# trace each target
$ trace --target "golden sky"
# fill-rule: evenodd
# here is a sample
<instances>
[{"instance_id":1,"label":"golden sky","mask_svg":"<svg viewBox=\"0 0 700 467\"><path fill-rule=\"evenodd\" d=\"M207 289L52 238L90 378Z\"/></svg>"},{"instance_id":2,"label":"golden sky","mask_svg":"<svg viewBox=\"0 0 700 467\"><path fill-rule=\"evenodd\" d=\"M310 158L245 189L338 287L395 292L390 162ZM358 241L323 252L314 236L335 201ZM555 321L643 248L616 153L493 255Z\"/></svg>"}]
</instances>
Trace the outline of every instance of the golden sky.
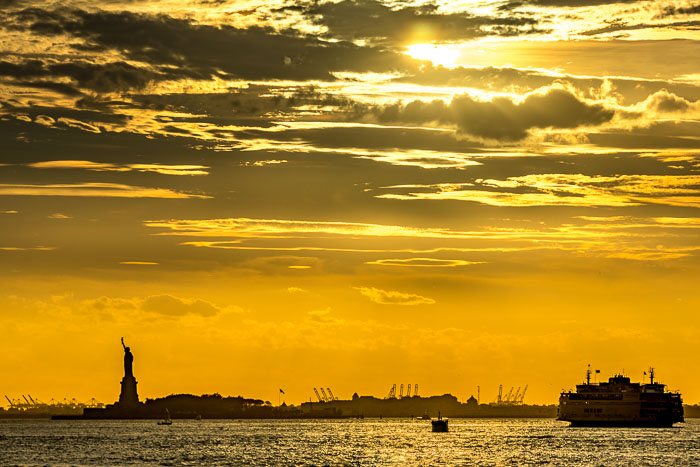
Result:
<instances>
[{"instance_id":1,"label":"golden sky","mask_svg":"<svg viewBox=\"0 0 700 467\"><path fill-rule=\"evenodd\" d=\"M132 349L141 398L180 393L239 395L275 401L281 387L289 404L308 400L316 386L331 387L336 396L385 395L394 383L419 384L420 395L451 393L464 400L481 388L482 403L495 399L499 386L529 386L526 403L555 403L560 390L579 384L589 363L605 377L623 371L635 380L652 364L660 380L681 391L687 403L700 403L700 373L696 356L700 333L700 5L696 0L559 0L392 2L373 0L307 1L79 1L5 0L0 11L0 343L0 394L116 401L122 374L120 336Z\"/></svg>"}]
</instances>

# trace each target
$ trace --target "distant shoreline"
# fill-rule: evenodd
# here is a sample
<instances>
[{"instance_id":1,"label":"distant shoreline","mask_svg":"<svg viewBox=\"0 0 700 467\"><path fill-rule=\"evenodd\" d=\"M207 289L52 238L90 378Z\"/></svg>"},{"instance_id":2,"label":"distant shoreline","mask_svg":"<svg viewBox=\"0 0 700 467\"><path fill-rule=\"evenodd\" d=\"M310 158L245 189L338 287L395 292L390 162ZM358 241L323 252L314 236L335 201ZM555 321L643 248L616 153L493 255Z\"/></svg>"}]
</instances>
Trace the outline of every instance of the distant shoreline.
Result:
<instances>
[{"instance_id":1,"label":"distant shoreline","mask_svg":"<svg viewBox=\"0 0 700 467\"><path fill-rule=\"evenodd\" d=\"M54 411L46 408L38 409L0 409L0 419L44 419L67 420L132 419L156 420L164 417L167 408L172 419L268 420L354 419L367 418L406 419L427 417L434 418L440 412L444 417L464 419L554 419L557 415L557 405L509 405L487 404L461 404L451 395L397 399L380 399L369 396L356 397L352 400L341 400L313 403L304 403L299 406L273 406L251 399L222 397L218 395L201 396L183 395L172 395L164 398L150 400L128 409L115 404L104 408L88 408ZM689 419L700 418L700 404L684 405L684 416Z\"/></svg>"},{"instance_id":2,"label":"distant shoreline","mask_svg":"<svg viewBox=\"0 0 700 467\"><path fill-rule=\"evenodd\" d=\"M118 420L130 421L141 420L157 420L157 418L85 418L79 415L75 416L57 416L43 415L39 416L25 415L15 415L9 416L4 414L0 414L0 421L7 420L35 420L58 421L85 421ZM356 417L347 416L337 417L266 417L256 418L252 417L216 418L203 418L202 420L210 421L215 420L302 420L348 420L359 419ZM486 420L509 419L540 419L538 420L548 419L555 420L556 417L513 416L506 417L484 416L455 416L457 417L448 417L453 420ZM362 420L420 420L420 417L366 417ZM685 419L700 419L700 415L697 414L692 416L686 415ZM172 418L175 420L196 420L192 418Z\"/></svg>"},{"instance_id":3,"label":"distant shoreline","mask_svg":"<svg viewBox=\"0 0 700 467\"><path fill-rule=\"evenodd\" d=\"M35 415L31 414L4 413L0 412L0 420L54 420L58 421L65 420L156 420L160 417L105 418L88 418L84 417L80 414L69 415L63 414L39 414ZM357 419L360 417L350 416L328 416L320 415L318 416L301 416L289 417L279 416L257 417L236 416L234 417L201 417L206 420L319 420L348 419ZM453 419L554 419L557 416L520 416L516 415L502 416L478 415L461 415L449 417ZM700 418L700 407L695 406L690 410L686 410L685 419L696 419ZM393 416L362 417L367 420L378 419L418 419L421 417ZM174 416L173 419L178 419L183 420L190 419L194 420L194 417L180 417Z\"/></svg>"}]
</instances>

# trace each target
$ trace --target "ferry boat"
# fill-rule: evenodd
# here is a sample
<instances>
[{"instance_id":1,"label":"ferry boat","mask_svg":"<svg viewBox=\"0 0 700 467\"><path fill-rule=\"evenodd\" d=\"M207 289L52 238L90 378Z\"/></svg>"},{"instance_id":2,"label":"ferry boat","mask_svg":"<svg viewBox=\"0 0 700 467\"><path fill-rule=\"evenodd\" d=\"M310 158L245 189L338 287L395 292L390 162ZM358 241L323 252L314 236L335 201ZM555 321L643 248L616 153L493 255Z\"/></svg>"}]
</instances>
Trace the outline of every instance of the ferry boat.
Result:
<instances>
[{"instance_id":1,"label":"ferry boat","mask_svg":"<svg viewBox=\"0 0 700 467\"><path fill-rule=\"evenodd\" d=\"M586 384L576 385L576 392L562 392L559 399L558 420L569 421L572 426L613 426L636 427L670 427L675 423L684 421L681 393L666 391L665 385L654 381L654 369L650 368L650 380L648 384L632 383L628 377L618 374L609 378L608 382L591 383L590 364L586 376Z\"/></svg>"}]
</instances>

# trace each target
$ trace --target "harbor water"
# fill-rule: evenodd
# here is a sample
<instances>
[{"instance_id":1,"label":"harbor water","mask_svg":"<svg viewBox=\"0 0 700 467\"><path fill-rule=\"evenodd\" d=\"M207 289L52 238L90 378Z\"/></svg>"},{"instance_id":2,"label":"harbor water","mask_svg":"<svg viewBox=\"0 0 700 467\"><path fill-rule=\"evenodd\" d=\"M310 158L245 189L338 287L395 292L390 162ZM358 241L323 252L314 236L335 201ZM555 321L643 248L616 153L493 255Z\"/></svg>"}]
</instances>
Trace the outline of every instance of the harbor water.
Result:
<instances>
[{"instance_id":1,"label":"harbor water","mask_svg":"<svg viewBox=\"0 0 700 467\"><path fill-rule=\"evenodd\" d=\"M119 421L111 420L87 421L0 420L0 465L287 465L532 465L700 465L700 419L690 419L671 428L571 428L568 423L547 419L450 419L448 433L432 433L428 421L405 419L365 419L354 420L174 420L172 426L158 426L154 420Z\"/></svg>"}]
</instances>

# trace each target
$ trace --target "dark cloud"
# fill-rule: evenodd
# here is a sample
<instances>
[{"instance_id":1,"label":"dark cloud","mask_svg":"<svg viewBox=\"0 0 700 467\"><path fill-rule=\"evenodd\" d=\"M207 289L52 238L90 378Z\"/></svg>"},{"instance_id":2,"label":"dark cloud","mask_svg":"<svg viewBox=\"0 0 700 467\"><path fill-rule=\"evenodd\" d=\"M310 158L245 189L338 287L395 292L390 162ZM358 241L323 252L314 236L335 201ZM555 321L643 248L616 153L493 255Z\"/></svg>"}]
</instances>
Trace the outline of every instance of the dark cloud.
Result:
<instances>
[{"instance_id":1,"label":"dark cloud","mask_svg":"<svg viewBox=\"0 0 700 467\"><path fill-rule=\"evenodd\" d=\"M650 96L647 100L647 107L658 112L685 112L689 110L692 104L689 101L669 92L665 89L664 89Z\"/></svg>"},{"instance_id":2,"label":"dark cloud","mask_svg":"<svg viewBox=\"0 0 700 467\"><path fill-rule=\"evenodd\" d=\"M636 3L641 3L651 0L566 0L519 0L517 1L509 1L498 7L501 9L514 9L526 6L555 7L584 7L613 4L617 3L621 4Z\"/></svg>"},{"instance_id":3,"label":"dark cloud","mask_svg":"<svg viewBox=\"0 0 700 467\"><path fill-rule=\"evenodd\" d=\"M629 24L620 20L618 21L613 21L610 25L600 28L580 32L579 34L586 36L591 36L620 31L626 31L648 29L662 29L666 28L687 30L692 29L700 29L700 21L687 21L668 23L647 23Z\"/></svg>"},{"instance_id":4,"label":"dark cloud","mask_svg":"<svg viewBox=\"0 0 700 467\"><path fill-rule=\"evenodd\" d=\"M599 125L612 119L614 112L599 104L588 104L567 90L559 87L552 87L544 93L532 93L519 104L506 97L498 97L490 101L479 101L468 95L456 95L449 103L439 100L428 102L416 100L407 104L399 103L371 108L368 113L382 123L396 122L417 124L436 123L456 126L461 132L480 137L493 139L516 140L524 138L530 128L572 128L588 125Z\"/></svg>"},{"instance_id":5,"label":"dark cloud","mask_svg":"<svg viewBox=\"0 0 700 467\"><path fill-rule=\"evenodd\" d=\"M682 16L687 15L700 14L700 4L696 4L686 7L667 6L663 8L659 14L655 16L655 19L664 18L675 16Z\"/></svg>"},{"instance_id":6,"label":"dark cloud","mask_svg":"<svg viewBox=\"0 0 700 467\"><path fill-rule=\"evenodd\" d=\"M256 117L255 125L259 126L264 124L261 116L274 117L281 113L293 113L301 111L304 106L314 108L318 115L325 114L329 118L343 118L348 112L352 113L358 104L350 98L325 92L320 87L309 86L261 85L249 84L243 88L238 88L225 92L200 94L186 93L156 94L134 94L130 96L134 104L156 110L172 110L209 117L205 121L241 124L241 118ZM558 83L574 88L582 95L589 99L596 99L604 95L613 94L621 104L629 105L642 101L654 93L665 90L684 99L693 101L700 99L700 87L694 84L659 80L643 80L616 78L608 79L570 76L552 75L536 71L493 67L475 68L457 67L453 69L426 65L414 73L398 78L392 81L435 86L473 88L497 92L512 92L523 94Z\"/></svg>"},{"instance_id":7,"label":"dark cloud","mask_svg":"<svg viewBox=\"0 0 700 467\"><path fill-rule=\"evenodd\" d=\"M6 113L12 115L22 115L27 116L35 121L40 117L48 117L54 120L65 118L96 124L103 123L108 123L122 125L126 124L131 117L126 115L109 112L76 108L52 107L39 105L23 106L13 105L12 103L0 101L0 108Z\"/></svg>"},{"instance_id":8,"label":"dark cloud","mask_svg":"<svg viewBox=\"0 0 700 467\"><path fill-rule=\"evenodd\" d=\"M148 63L172 77L209 78L214 76L255 80L273 79L304 80L314 79L334 80L333 72L347 71L364 72L389 72L416 68L419 63L406 55L375 47L360 47L348 42L327 42L291 31L279 32L270 28L254 27L243 29L227 26L198 25L189 20L127 12L114 13L101 11L93 13L77 10L54 10L26 9L10 17L8 28L24 28L38 35L51 35L65 34L82 39L84 43L74 46L83 52L118 51L129 59Z\"/></svg>"},{"instance_id":9,"label":"dark cloud","mask_svg":"<svg viewBox=\"0 0 700 467\"><path fill-rule=\"evenodd\" d=\"M408 82L436 86L465 87L475 87L480 89L499 90L512 89L513 87L538 88L551 84L556 78L542 73L506 67L501 68L495 67L472 68L466 67L447 68L440 66L425 66L414 73L395 79L399 82Z\"/></svg>"},{"instance_id":10,"label":"dark cloud","mask_svg":"<svg viewBox=\"0 0 700 467\"><path fill-rule=\"evenodd\" d=\"M299 110L301 106L327 107L336 109L353 105L351 100L344 97L322 92L312 85L306 86L278 86L249 84L245 88L233 89L227 92L208 93L204 94L192 93L179 93L152 95L148 94L132 96L133 100L139 104L149 108L164 109L200 115L227 119L226 124L241 117L258 116L282 112L294 112ZM216 123L217 119L208 118L207 121Z\"/></svg>"},{"instance_id":11,"label":"dark cloud","mask_svg":"<svg viewBox=\"0 0 700 467\"><path fill-rule=\"evenodd\" d=\"M24 87L49 90L61 94L68 96L81 96L82 92L75 87L68 84L48 81L18 81L14 84Z\"/></svg>"},{"instance_id":12,"label":"dark cloud","mask_svg":"<svg viewBox=\"0 0 700 467\"><path fill-rule=\"evenodd\" d=\"M660 150L671 148L679 150L689 150L696 151L700 150L700 142L695 138L667 136L654 134L646 134L642 131L635 129L634 131L615 133L596 133L588 135L589 143L605 147L614 147L622 149L632 150L647 151L651 149ZM653 125L651 129L656 129Z\"/></svg>"},{"instance_id":13,"label":"dark cloud","mask_svg":"<svg viewBox=\"0 0 700 467\"><path fill-rule=\"evenodd\" d=\"M0 0L0 8L5 8L16 7L23 3L19 0Z\"/></svg>"},{"instance_id":14,"label":"dark cloud","mask_svg":"<svg viewBox=\"0 0 700 467\"><path fill-rule=\"evenodd\" d=\"M143 88L152 81L165 79L169 76L133 66L124 62L117 62L98 64L83 60L77 60L72 62L58 63L45 62L40 60L30 60L25 62L15 63L0 60L0 76L15 78L22 83L41 88L51 89L71 95L80 93L73 87L54 82L38 81L26 81L30 80L68 77L73 81L76 87L100 93L117 92Z\"/></svg>"},{"instance_id":15,"label":"dark cloud","mask_svg":"<svg viewBox=\"0 0 700 467\"><path fill-rule=\"evenodd\" d=\"M374 42L397 45L426 42L448 42L461 41L489 35L510 36L545 32L539 26L539 20L526 15L488 16L477 16L467 13L439 13L437 5L430 3L419 5L403 5L399 8L392 8L377 0L344 0L338 3L328 2L324 3L312 2L302 5L296 4L276 11L282 12L289 10L302 13L319 26L324 26L328 29L327 36L347 40L369 40Z\"/></svg>"},{"instance_id":16,"label":"dark cloud","mask_svg":"<svg viewBox=\"0 0 700 467\"><path fill-rule=\"evenodd\" d=\"M394 128L387 126L342 126L327 128L314 128L277 130L269 132L258 129L247 129L235 134L240 139L264 139L274 141L294 143L305 143L315 147L331 149L356 148L383 151L401 151L420 150L442 152L450 154L466 152L473 153L484 153L484 145L480 142L467 140L463 136L459 137L450 131L438 131L428 128Z\"/></svg>"}]
</instances>

